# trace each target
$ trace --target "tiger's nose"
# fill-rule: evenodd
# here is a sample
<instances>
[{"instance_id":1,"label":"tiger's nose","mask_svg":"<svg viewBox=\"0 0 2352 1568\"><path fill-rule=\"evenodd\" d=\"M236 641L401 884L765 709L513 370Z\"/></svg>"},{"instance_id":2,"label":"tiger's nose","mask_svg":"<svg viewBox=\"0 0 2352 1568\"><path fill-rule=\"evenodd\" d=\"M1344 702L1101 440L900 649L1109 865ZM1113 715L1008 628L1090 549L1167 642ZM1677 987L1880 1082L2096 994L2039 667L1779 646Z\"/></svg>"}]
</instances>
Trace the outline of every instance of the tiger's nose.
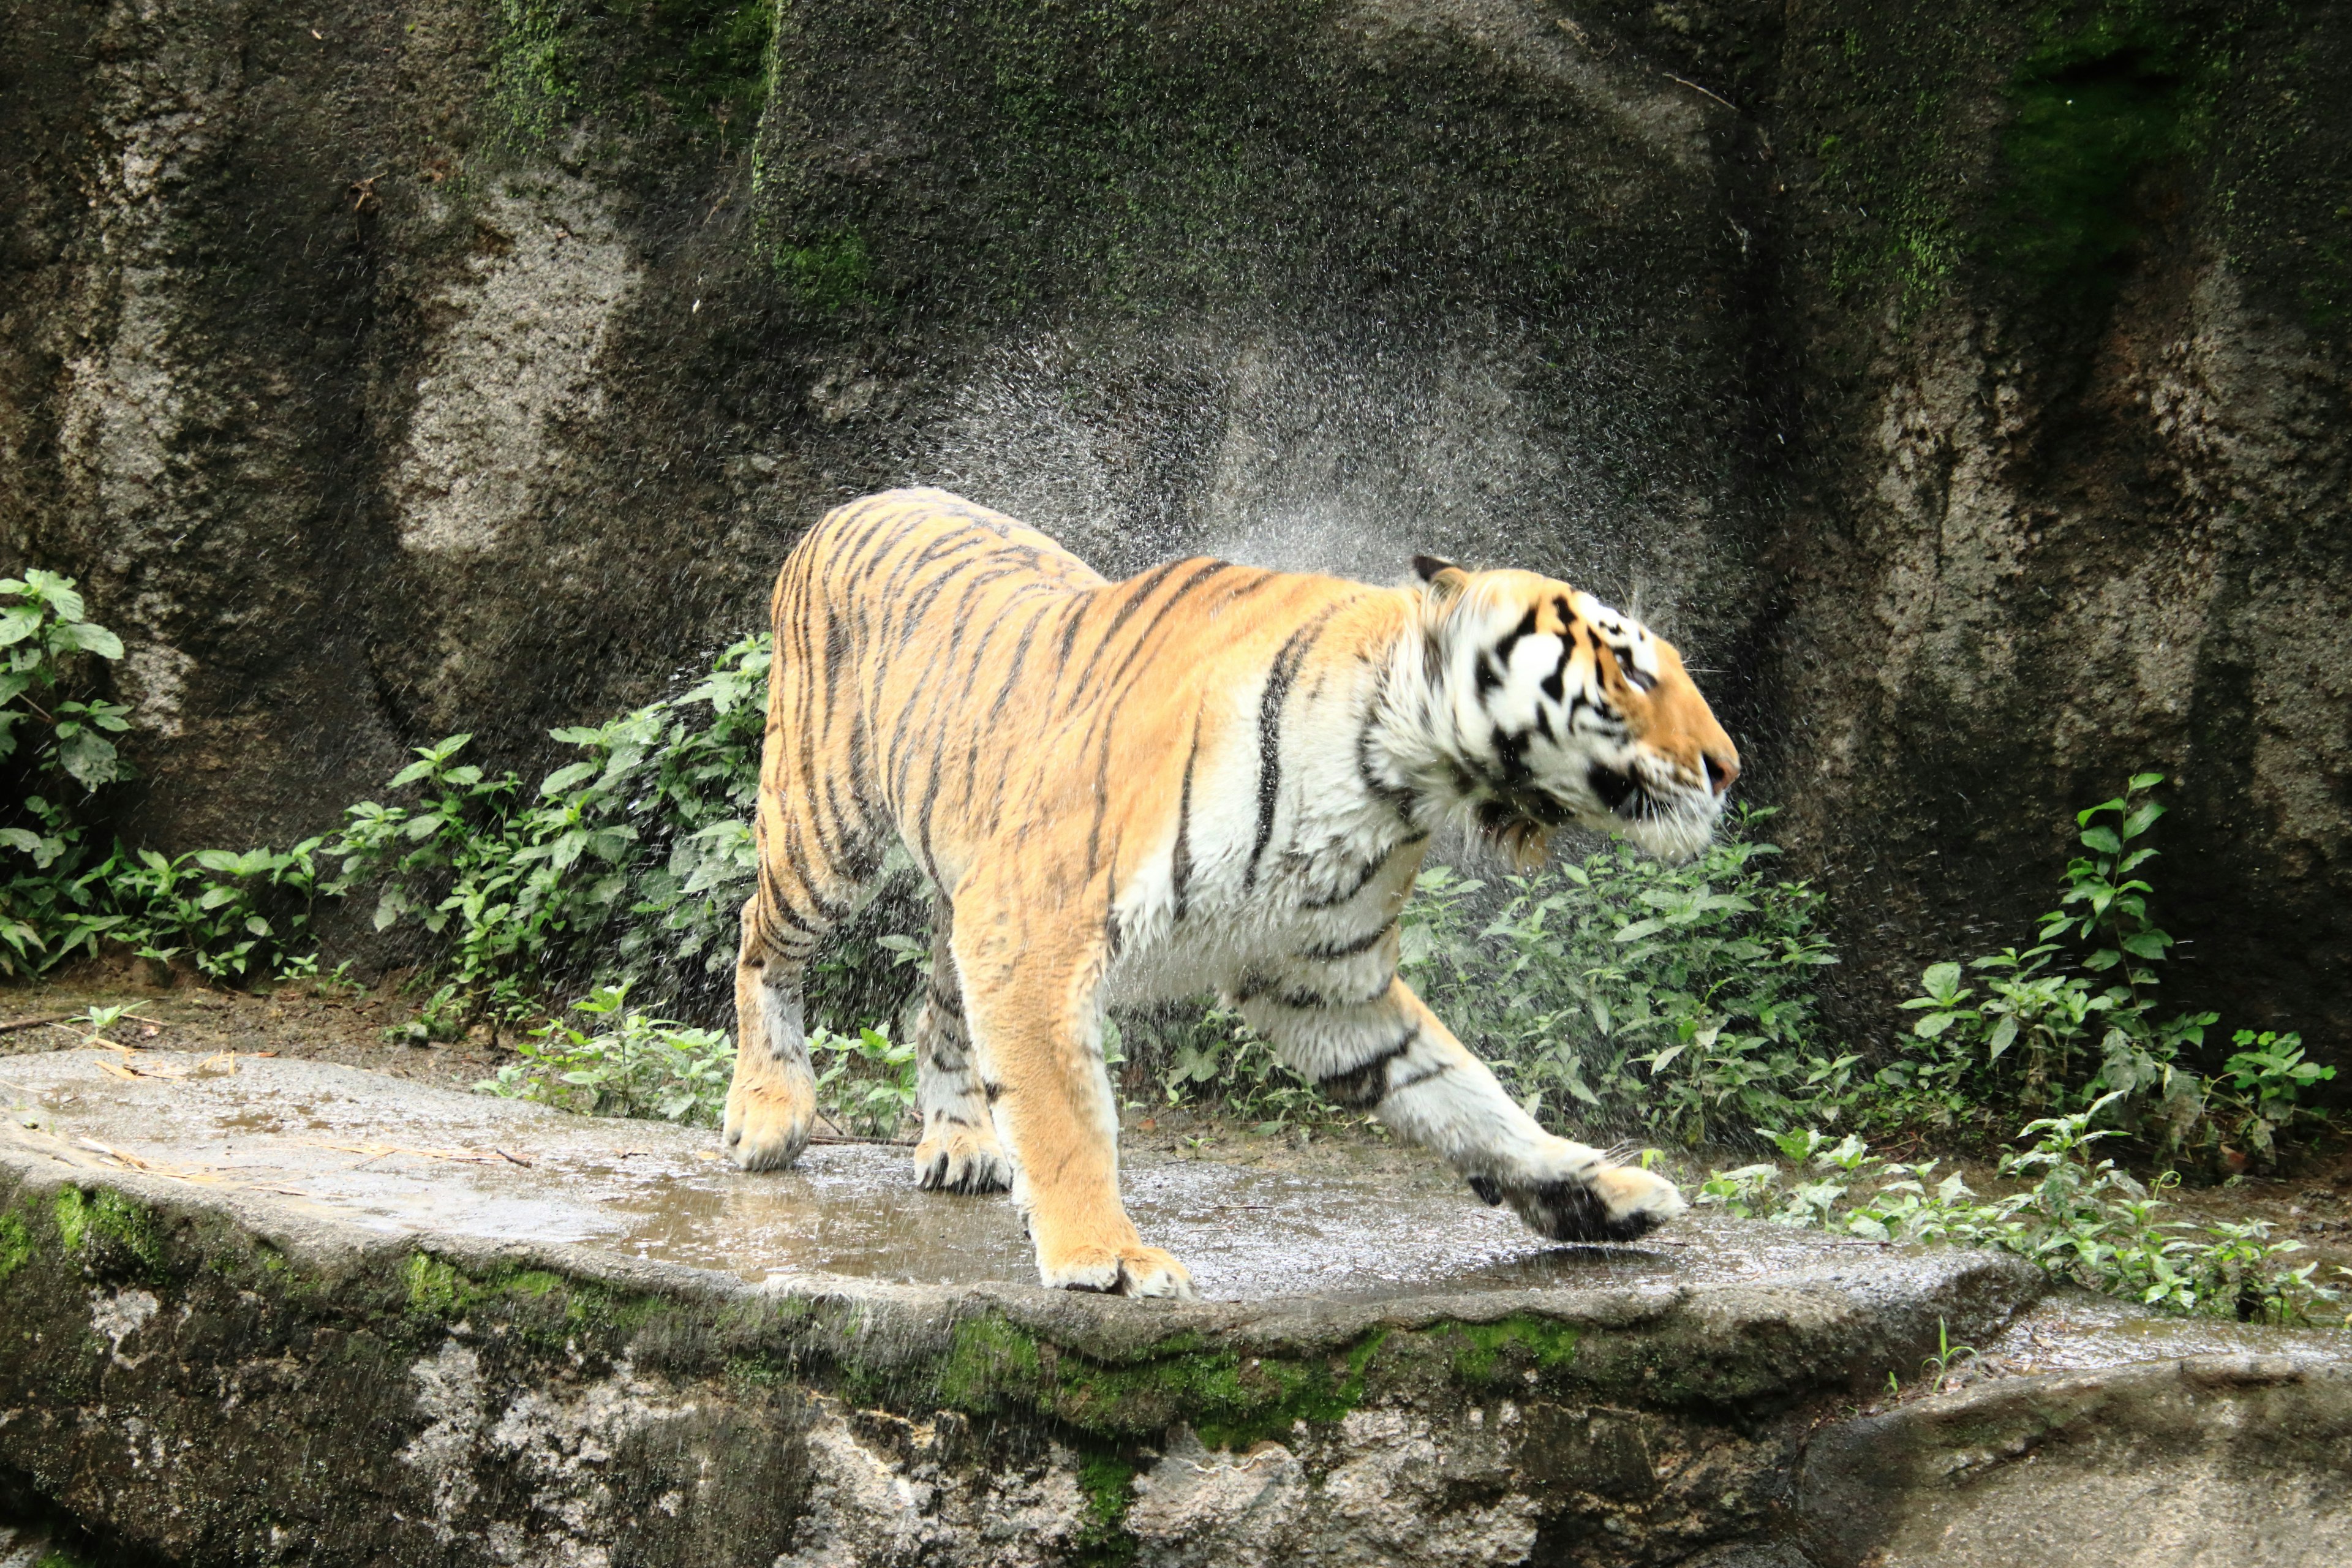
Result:
<instances>
[{"instance_id":1,"label":"tiger's nose","mask_svg":"<svg viewBox=\"0 0 2352 1568\"><path fill-rule=\"evenodd\" d=\"M1740 765L1736 754L1727 751L1720 753L1709 751L1702 752L1704 771L1709 786L1715 795L1719 796L1727 794L1740 773Z\"/></svg>"}]
</instances>

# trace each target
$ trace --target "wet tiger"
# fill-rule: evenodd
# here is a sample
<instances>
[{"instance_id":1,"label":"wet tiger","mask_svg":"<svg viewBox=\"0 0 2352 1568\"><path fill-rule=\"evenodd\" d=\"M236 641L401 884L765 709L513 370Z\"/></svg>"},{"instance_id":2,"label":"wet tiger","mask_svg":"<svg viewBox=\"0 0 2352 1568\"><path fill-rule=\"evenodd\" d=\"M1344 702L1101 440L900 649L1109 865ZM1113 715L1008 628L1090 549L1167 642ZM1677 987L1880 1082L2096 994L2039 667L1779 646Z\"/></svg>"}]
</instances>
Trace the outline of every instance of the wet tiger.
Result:
<instances>
[{"instance_id":1,"label":"wet tiger","mask_svg":"<svg viewBox=\"0 0 2352 1568\"><path fill-rule=\"evenodd\" d=\"M1015 521L934 489L875 495L828 513L782 566L771 605L775 639L757 820L759 888L744 909L737 986L740 1049L722 1134L734 1161L751 1171L790 1165L809 1140L814 1108L802 995L805 965L900 840L936 889L929 983L918 1022L920 1185L973 1194L1009 1187L1024 1210L1045 1285L1148 1296L1190 1296L1187 1268L1140 1237L1119 1199L1117 1110L1100 1046L1105 1005L1220 993L1304 1077L1448 1161L1487 1204L1508 1202L1533 1229L1556 1239L1634 1238L1685 1206L1671 1183L1543 1131L1398 977L1399 914L1434 826L1460 819L1529 865L1561 824L1602 825L1664 856L1686 857L1706 843L1740 764L1673 647L1635 621L1556 580L1416 559L1419 581L1393 589L1193 557L1114 584Z\"/></svg>"}]
</instances>

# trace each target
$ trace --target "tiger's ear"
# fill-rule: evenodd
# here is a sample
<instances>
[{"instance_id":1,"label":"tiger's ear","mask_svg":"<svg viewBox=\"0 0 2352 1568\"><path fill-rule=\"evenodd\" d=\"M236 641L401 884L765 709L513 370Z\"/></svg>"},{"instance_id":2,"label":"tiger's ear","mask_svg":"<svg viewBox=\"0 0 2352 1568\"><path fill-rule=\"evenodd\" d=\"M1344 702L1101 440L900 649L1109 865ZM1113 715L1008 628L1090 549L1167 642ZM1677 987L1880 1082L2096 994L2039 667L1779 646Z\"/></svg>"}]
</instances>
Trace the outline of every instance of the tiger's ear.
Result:
<instances>
[{"instance_id":1,"label":"tiger's ear","mask_svg":"<svg viewBox=\"0 0 2352 1568\"><path fill-rule=\"evenodd\" d=\"M1444 559L1426 555L1417 555L1412 558L1412 565L1423 581L1432 586L1433 602L1443 604L1459 595L1467 586L1467 574L1461 566Z\"/></svg>"}]
</instances>

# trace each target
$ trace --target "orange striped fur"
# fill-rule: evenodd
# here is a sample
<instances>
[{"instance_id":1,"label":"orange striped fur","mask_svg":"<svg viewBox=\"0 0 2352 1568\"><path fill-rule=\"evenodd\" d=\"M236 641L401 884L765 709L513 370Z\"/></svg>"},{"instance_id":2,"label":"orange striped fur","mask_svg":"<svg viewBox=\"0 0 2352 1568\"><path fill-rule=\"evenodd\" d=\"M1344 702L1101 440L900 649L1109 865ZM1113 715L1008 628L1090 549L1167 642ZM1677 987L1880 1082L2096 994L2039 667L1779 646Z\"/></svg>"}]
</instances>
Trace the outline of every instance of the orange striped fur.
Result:
<instances>
[{"instance_id":1,"label":"orange striped fur","mask_svg":"<svg viewBox=\"0 0 2352 1568\"><path fill-rule=\"evenodd\" d=\"M1424 581L1394 589L1189 558L1113 584L1039 533L943 491L905 489L836 509L807 533L783 565L772 603L775 646L758 816L759 889L745 909L738 984L740 1053L724 1138L746 1169L788 1165L805 1145L814 1114L800 978L822 938L856 906L894 838L904 843L936 889L932 974L917 1028L924 1135L914 1162L921 1184L972 1193L1010 1186L1027 1212L1042 1277L1051 1286L1190 1295L1184 1266L1139 1237L1118 1196L1116 1108L1100 1055L1105 1003L1222 992L1304 1074L1451 1161L1487 1202L1508 1201L1537 1229L1563 1237L1633 1237L1682 1206L1671 1185L1539 1129L1396 976L1397 915L1434 826L1460 818L1524 859L1570 820L1605 825L1670 855L1705 844L1738 758L1668 645L1588 596L1539 575L1419 563Z\"/></svg>"}]
</instances>

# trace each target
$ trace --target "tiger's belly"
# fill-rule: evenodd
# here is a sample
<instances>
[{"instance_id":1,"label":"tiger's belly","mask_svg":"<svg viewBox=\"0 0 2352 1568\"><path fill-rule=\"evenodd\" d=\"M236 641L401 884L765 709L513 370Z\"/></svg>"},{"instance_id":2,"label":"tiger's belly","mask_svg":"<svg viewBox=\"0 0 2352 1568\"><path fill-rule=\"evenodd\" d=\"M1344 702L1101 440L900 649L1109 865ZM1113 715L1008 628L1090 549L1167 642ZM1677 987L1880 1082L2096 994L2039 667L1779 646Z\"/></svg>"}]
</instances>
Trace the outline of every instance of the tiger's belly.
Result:
<instances>
[{"instance_id":1,"label":"tiger's belly","mask_svg":"<svg viewBox=\"0 0 2352 1568\"><path fill-rule=\"evenodd\" d=\"M1276 988L1377 992L1393 969L1395 916L1420 868L1422 841L1415 837L1365 849L1337 846L1324 855L1283 854L1258 878L1236 873L1194 885L1181 920L1166 900L1151 900L1148 888L1126 905L1125 939L1103 984L1109 1005L1129 1006L1184 1000L1207 994L1243 998Z\"/></svg>"}]
</instances>

